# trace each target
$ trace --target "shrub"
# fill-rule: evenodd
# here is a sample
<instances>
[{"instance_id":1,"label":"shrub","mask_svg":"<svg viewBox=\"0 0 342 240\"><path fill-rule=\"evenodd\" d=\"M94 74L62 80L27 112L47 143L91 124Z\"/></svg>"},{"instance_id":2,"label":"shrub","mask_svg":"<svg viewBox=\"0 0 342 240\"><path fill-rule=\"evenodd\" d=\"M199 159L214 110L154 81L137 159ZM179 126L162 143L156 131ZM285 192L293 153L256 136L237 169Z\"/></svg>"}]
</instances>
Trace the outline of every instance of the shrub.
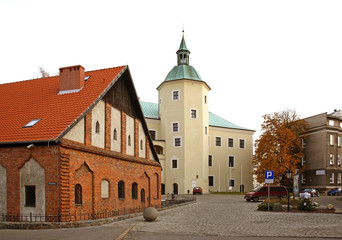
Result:
<instances>
[{"instance_id":1,"label":"shrub","mask_svg":"<svg viewBox=\"0 0 342 240\"><path fill-rule=\"evenodd\" d=\"M297 207L299 210L306 211L311 211L315 209L315 206L313 205L311 200L307 199L306 200L304 199L300 200L299 199L299 203Z\"/></svg>"},{"instance_id":2,"label":"shrub","mask_svg":"<svg viewBox=\"0 0 342 240\"><path fill-rule=\"evenodd\" d=\"M258 205L258 210L265 211L269 210L268 209L268 199L264 200L261 204ZM269 203L269 209L272 210L274 209L274 205L277 203L279 203L279 200L270 200Z\"/></svg>"}]
</instances>

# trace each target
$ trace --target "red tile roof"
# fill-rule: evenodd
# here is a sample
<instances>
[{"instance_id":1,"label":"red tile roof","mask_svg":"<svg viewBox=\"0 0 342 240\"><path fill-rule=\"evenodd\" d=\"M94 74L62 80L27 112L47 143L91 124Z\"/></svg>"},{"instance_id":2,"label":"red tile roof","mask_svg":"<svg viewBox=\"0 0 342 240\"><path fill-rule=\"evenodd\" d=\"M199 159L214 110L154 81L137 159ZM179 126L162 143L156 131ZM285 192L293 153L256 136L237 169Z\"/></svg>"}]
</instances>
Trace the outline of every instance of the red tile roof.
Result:
<instances>
[{"instance_id":1,"label":"red tile roof","mask_svg":"<svg viewBox=\"0 0 342 240\"><path fill-rule=\"evenodd\" d=\"M108 88L127 68L126 66L112 68L85 72L85 76L90 76L85 85L79 92L58 95L59 91L59 76L31 80L5 84L0 84L0 144L15 142L31 142L55 140L72 124L94 104L94 103ZM42 119L32 127L22 128L33 119Z\"/></svg>"}]
</instances>

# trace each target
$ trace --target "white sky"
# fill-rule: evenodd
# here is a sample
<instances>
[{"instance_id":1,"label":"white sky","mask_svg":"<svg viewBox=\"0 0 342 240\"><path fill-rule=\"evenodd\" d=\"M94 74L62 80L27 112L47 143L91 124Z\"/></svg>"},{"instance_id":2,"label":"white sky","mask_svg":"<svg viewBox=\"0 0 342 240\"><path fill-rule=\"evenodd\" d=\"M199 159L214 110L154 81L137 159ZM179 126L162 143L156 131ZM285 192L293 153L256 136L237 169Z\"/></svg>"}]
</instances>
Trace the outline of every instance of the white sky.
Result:
<instances>
[{"instance_id":1,"label":"white sky","mask_svg":"<svg viewBox=\"0 0 342 240\"><path fill-rule=\"evenodd\" d=\"M283 1L271 0L267 1L247 0L228 1L174 0L169 1L133 0L110 1L66 0L0 0L0 83L18 81L36 78L39 65L52 75L56 75L60 67L80 64L88 70L92 70L125 65L129 65L135 86L140 99L144 101L157 102L158 94L156 88L165 78L176 62L176 55L181 39L184 25L186 45L191 52L190 62L211 88L209 99L209 107L210 111L238 125L259 131L263 115L288 109L295 109L302 118L342 108L341 100L342 58L342 1L288 0Z\"/></svg>"}]
</instances>

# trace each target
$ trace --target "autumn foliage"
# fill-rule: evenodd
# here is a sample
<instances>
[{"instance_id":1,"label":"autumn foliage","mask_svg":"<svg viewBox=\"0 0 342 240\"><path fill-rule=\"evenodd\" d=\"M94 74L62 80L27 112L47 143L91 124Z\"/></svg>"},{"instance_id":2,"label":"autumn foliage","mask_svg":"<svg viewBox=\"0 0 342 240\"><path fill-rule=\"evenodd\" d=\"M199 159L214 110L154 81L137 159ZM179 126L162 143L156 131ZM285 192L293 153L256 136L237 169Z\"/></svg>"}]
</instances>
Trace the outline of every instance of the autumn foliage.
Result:
<instances>
[{"instance_id":1,"label":"autumn foliage","mask_svg":"<svg viewBox=\"0 0 342 240\"><path fill-rule=\"evenodd\" d=\"M263 134L262 132L260 139L256 140L255 145L255 155L253 161L253 165L256 167L254 171L258 182L264 182L266 170L273 170L276 178L280 174L285 175L287 170L290 169L293 173L301 167L301 160L304 155L302 145L302 139L304 138L308 128L305 120L300 120L295 111L287 110L282 112L278 112L271 114L267 114L263 116L264 120L263 124L261 125Z\"/></svg>"}]
</instances>

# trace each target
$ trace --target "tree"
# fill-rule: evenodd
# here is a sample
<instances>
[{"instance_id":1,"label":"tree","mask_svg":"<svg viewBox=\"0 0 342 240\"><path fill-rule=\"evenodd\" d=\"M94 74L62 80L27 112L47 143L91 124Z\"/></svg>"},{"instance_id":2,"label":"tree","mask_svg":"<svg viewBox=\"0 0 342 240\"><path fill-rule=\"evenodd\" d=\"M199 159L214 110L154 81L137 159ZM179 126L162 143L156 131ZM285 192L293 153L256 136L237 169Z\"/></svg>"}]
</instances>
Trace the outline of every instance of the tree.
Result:
<instances>
[{"instance_id":1,"label":"tree","mask_svg":"<svg viewBox=\"0 0 342 240\"><path fill-rule=\"evenodd\" d=\"M304 138L308 128L307 123L299 118L294 110L287 110L282 112L276 112L272 114L267 114L263 116L264 120L263 124L261 125L263 133L261 134L260 139L256 140L255 147L255 155L253 159L253 165L257 167L254 171L258 182L263 182L265 178L264 174L266 170L273 170L276 177L280 174L284 175L289 168L294 173L296 169L300 169L301 158L304 156L302 144L302 139Z\"/></svg>"},{"instance_id":2,"label":"tree","mask_svg":"<svg viewBox=\"0 0 342 240\"><path fill-rule=\"evenodd\" d=\"M50 77L50 74L46 71L40 66L38 68L38 78L43 78Z\"/></svg>"}]
</instances>

